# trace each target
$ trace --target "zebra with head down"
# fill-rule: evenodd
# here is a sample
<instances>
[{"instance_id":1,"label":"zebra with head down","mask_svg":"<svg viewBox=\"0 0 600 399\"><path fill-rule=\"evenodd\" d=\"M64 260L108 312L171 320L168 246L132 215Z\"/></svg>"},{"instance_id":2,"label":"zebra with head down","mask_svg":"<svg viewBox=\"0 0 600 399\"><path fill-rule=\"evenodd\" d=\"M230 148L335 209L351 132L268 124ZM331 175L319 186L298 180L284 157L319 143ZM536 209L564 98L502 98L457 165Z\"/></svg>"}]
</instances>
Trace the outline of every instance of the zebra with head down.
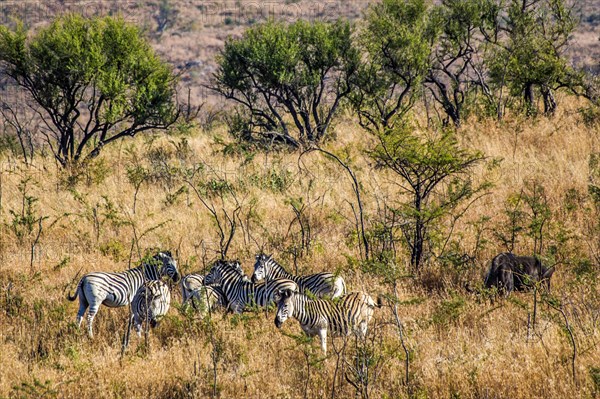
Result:
<instances>
[{"instance_id":1,"label":"zebra with head down","mask_svg":"<svg viewBox=\"0 0 600 399\"><path fill-rule=\"evenodd\" d=\"M67 298L72 302L79 296L79 308L76 321L79 328L87 309L87 319L88 335L92 338L93 334L92 328L93 320L99 309L101 304L110 307L120 307L130 304L138 289L148 280L158 280L166 275L176 282L180 279L176 262L169 251L159 252L148 261L135 268L120 272L96 272L88 273L79 280L74 296L68 295Z\"/></svg>"},{"instance_id":2,"label":"zebra with head down","mask_svg":"<svg viewBox=\"0 0 600 399\"><path fill-rule=\"evenodd\" d=\"M183 305L190 303L194 309L198 310L203 316L207 311L211 311L217 307L227 307L227 302L224 294L220 286L218 285L209 286L204 284L204 275L196 273L192 273L185 276L181 279L180 283Z\"/></svg>"},{"instance_id":3,"label":"zebra with head down","mask_svg":"<svg viewBox=\"0 0 600 399\"><path fill-rule=\"evenodd\" d=\"M203 282L207 285L214 284L219 284L224 293L230 309L235 313L241 313L247 306L255 304L260 307L266 307L275 302L275 294L282 289L288 289L297 290L298 286L294 281L287 279L276 279L269 282L264 282L256 284L249 281L245 278L239 262L223 261L217 261L205 277Z\"/></svg>"},{"instance_id":4,"label":"zebra with head down","mask_svg":"<svg viewBox=\"0 0 600 399\"><path fill-rule=\"evenodd\" d=\"M277 295L277 311L275 319L276 328L281 328L283 324L288 318L293 317L299 321L302 329L309 336L319 335L322 349L325 355L327 351L327 336L329 330L333 336L349 335L352 331L360 337L366 336L368 324L374 313L374 308L382 306L380 301L376 304L368 294L362 293L351 293L340 298L336 302L319 299L312 299L302 293L287 289L279 291Z\"/></svg>"},{"instance_id":5,"label":"zebra with head down","mask_svg":"<svg viewBox=\"0 0 600 399\"><path fill-rule=\"evenodd\" d=\"M283 278L292 280L298 284L301 292L305 293L309 292L318 297L328 297L335 298L345 294L346 290L345 282L342 277L329 272L324 272L302 276L297 276L288 272L269 255L259 253L256 257L252 279L253 283L264 280L270 281L277 278Z\"/></svg>"}]
</instances>

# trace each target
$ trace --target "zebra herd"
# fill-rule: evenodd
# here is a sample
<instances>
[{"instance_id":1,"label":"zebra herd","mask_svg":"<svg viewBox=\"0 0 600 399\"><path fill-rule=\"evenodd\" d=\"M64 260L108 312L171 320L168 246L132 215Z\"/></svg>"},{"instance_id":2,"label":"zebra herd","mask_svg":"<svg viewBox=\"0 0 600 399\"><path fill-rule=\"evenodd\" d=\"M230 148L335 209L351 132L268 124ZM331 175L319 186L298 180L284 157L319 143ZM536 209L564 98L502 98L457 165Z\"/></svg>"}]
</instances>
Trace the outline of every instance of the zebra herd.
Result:
<instances>
[{"instance_id":1,"label":"zebra herd","mask_svg":"<svg viewBox=\"0 0 600 399\"><path fill-rule=\"evenodd\" d=\"M279 329L289 317L296 318L307 336L319 336L322 350L326 354L328 330L332 335L348 335L352 332L363 337L366 333L368 324L373 315L375 307L381 307L368 294L359 292L346 294L346 286L343 278L332 273L325 272L302 276L290 274L270 256L263 254L257 255L252 276L248 279L238 261L217 260L207 274L189 274L180 279L177 264L169 251L157 252L154 257L135 268L118 273L98 272L89 273L82 277L73 296L69 295L68 299L73 302L79 296L79 310L77 314L77 323L79 327L89 306L87 318L88 336L93 337L92 325L101 303L112 308L131 304L131 315L136 331L140 335L143 321L154 327L167 312L170 306L171 295L169 286L161 280L163 276L167 276L180 285L184 305L188 303L203 314L220 307L239 314L251 306L265 308L274 304L278 307L274 323Z\"/></svg>"}]
</instances>

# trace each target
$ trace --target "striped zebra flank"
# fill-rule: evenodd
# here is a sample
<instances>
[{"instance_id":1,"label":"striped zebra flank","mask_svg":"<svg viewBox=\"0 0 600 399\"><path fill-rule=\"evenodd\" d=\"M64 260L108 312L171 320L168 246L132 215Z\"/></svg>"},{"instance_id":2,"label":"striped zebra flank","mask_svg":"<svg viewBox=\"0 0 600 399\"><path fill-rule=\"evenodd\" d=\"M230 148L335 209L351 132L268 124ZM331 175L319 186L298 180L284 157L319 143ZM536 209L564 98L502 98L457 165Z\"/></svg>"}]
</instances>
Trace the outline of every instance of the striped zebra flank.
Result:
<instances>
[{"instance_id":1,"label":"striped zebra flank","mask_svg":"<svg viewBox=\"0 0 600 399\"><path fill-rule=\"evenodd\" d=\"M162 317L166 315L170 307L171 297L171 293L168 284L160 280L149 280L140 287L133 298L131 305L133 324L138 336L141 337L142 325L143 322L148 323L151 328L156 328Z\"/></svg>"},{"instance_id":2,"label":"striped zebra flank","mask_svg":"<svg viewBox=\"0 0 600 399\"><path fill-rule=\"evenodd\" d=\"M239 262L217 261L213 266L208 274L204 277L204 285L216 284L220 285L228 304L228 309L235 313L242 313L247 306L255 305L264 308L275 303L276 294L281 290L287 289L298 290L298 286L294 281L287 279L277 279L267 282L263 282L256 284L244 278L244 275Z\"/></svg>"},{"instance_id":3,"label":"striped zebra flank","mask_svg":"<svg viewBox=\"0 0 600 399\"><path fill-rule=\"evenodd\" d=\"M344 279L342 277L329 272L324 272L301 276L294 275L286 271L283 266L276 262L271 255L260 254L256 256L256 260L252 277L252 282L258 282L263 280L270 281L279 278L289 279L297 283L302 293L310 293L315 296L321 298L327 297L334 298L340 297L346 293L346 287Z\"/></svg>"},{"instance_id":4,"label":"striped zebra flank","mask_svg":"<svg viewBox=\"0 0 600 399\"><path fill-rule=\"evenodd\" d=\"M121 272L93 272L85 275L79 280L74 296L68 295L66 299L73 301L79 296L79 309L77 314L76 323L80 327L85 313L87 309L87 325L89 338L93 338L93 332L92 327L94 318L102 304L109 307L122 307L130 304L139 288L147 281L160 279L164 276L168 276L176 283L179 279L179 273L177 269L177 264L169 251L159 252L147 262L143 262L140 266Z\"/></svg>"},{"instance_id":5,"label":"striped zebra flank","mask_svg":"<svg viewBox=\"0 0 600 399\"><path fill-rule=\"evenodd\" d=\"M227 308L227 302L224 294L220 286L217 285L213 286L204 285L204 275L195 273L191 273L183 277L180 282L180 289L181 287L183 305L189 304L203 316L209 311L211 311L219 307Z\"/></svg>"},{"instance_id":6,"label":"striped zebra flank","mask_svg":"<svg viewBox=\"0 0 600 399\"><path fill-rule=\"evenodd\" d=\"M323 353L327 354L327 335L329 331L332 336L346 336L352 333L364 338L366 336L368 324L373 315L375 307L381 307L367 294L359 292L347 294L335 302L322 299L312 299L306 295L292 290L283 290L278 293L277 308L275 320L276 327L281 328L283 324L288 318L292 317L298 320L304 332L309 336L319 336Z\"/></svg>"}]
</instances>

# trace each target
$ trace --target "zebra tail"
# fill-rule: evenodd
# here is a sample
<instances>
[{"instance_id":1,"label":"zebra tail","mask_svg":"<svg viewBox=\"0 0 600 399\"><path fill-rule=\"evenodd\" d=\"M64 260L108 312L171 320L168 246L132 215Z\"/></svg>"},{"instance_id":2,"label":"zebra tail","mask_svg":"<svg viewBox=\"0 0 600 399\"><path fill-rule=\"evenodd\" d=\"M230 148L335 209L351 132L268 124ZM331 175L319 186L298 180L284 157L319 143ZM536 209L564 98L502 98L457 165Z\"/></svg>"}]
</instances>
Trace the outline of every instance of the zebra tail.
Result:
<instances>
[{"instance_id":1,"label":"zebra tail","mask_svg":"<svg viewBox=\"0 0 600 399\"><path fill-rule=\"evenodd\" d=\"M82 280L83 282L83 277L77 284L77 288L75 288L75 295L74 293L72 297L71 294L67 293L67 299L72 302L76 299L79 294L79 288L81 285ZM79 273L81 273L81 269L79 269L79 270L69 285L71 285L76 278L79 277Z\"/></svg>"},{"instance_id":2,"label":"zebra tail","mask_svg":"<svg viewBox=\"0 0 600 399\"><path fill-rule=\"evenodd\" d=\"M73 296L71 296L68 292L67 294L67 298L69 301L73 301L78 297L79 291L79 285L78 285Z\"/></svg>"},{"instance_id":3,"label":"zebra tail","mask_svg":"<svg viewBox=\"0 0 600 399\"><path fill-rule=\"evenodd\" d=\"M376 305L374 305L378 308L381 308L383 305L383 297L380 295L378 295L377 298Z\"/></svg>"}]
</instances>

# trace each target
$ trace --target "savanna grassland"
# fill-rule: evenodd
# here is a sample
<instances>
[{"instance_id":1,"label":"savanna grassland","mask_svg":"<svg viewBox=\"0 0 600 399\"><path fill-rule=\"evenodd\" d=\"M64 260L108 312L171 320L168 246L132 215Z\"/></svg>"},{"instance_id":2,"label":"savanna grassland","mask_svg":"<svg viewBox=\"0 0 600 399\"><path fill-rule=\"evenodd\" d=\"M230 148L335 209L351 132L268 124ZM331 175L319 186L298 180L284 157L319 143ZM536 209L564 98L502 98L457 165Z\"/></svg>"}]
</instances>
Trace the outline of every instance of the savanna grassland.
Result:
<instances>
[{"instance_id":1,"label":"savanna grassland","mask_svg":"<svg viewBox=\"0 0 600 399\"><path fill-rule=\"evenodd\" d=\"M365 231L372 245L372 261L365 262L358 232L358 205L349 173L337 162L321 153L247 147L229 136L224 118L214 116L225 107L202 87L215 68L214 56L229 35L239 36L245 27L272 16L292 21L300 18L359 17L366 2L282 2L266 6L248 2L199 4L193 1L172 1L178 16L162 34L147 33L152 46L181 74L182 87L189 87L196 104L207 101L196 120L164 133L143 133L108 146L84 168L66 171L56 163L47 147L40 143L29 166L9 147L0 152L0 398L350 398L591 398L600 397L600 171L600 126L587 101L558 92L556 115L528 117L510 109L502 121L469 115L455 132L460 146L485 156L469 171L473 185L486 187L438 220L420 272L414 272L399 228L392 239L382 234L382 225L389 221L388 206L399 207L408 200L397 175L377 165L371 156L377 140L360 127L356 115L347 109L339 114L321 148L337 155L355 174L364 208ZM239 259L246 273L251 274L255 255L264 250L297 274L332 271L342 274L350 291L364 291L384 301L376 311L366 340L334 338L324 358L316 340L306 340L297 321L288 320L280 331L274 326L274 309L234 315L216 312L204 320L182 305L178 286L173 287L173 306L164 321L144 339L133 337L127 350L121 347L130 310L101 308L95 320L93 341L74 324L78 305L65 299L85 272L120 271L137 265L144 254L161 249L173 251L181 273L206 272L226 248L226 258ZM548 265L556 265L551 295L538 291L515 293L504 299L481 287L492 256L509 249L507 243L514 243L514 253L530 255L537 251ZM149 32L156 32L156 4L139 2L93 2L88 9L89 15L117 10ZM37 3L28 11L21 3L0 1L4 14L19 16L35 29L62 12L82 7L78 2ZM597 66L597 10L592 2L579 2L587 18L576 33L579 62ZM443 129L427 118L420 99L409 117L413 130L434 136ZM384 245L388 255L376 260Z\"/></svg>"},{"instance_id":2,"label":"savanna grassland","mask_svg":"<svg viewBox=\"0 0 600 399\"><path fill-rule=\"evenodd\" d=\"M598 394L599 340L598 237L597 211L587 193L590 176L588 156L598 150L597 128L584 126L572 100L569 106L552 119L511 119L503 123L471 120L458 132L462 145L482 150L493 164L482 162L473 175L494 182L489 194L474 202L455 228L461 250L473 256L472 262L455 269L432 260L420 276L411 275L407 257L398 249L406 277L398 281L398 310L409 357L409 384L405 384L405 354L389 303L376 313L367 342L359 345L350 338L343 356L332 349L328 358L322 358L317 342L304 342L298 323L290 320L279 332L273 324L274 312L252 312L239 316L214 314L211 322L198 320L175 305L164 322L149 335L148 344L135 338L122 356L121 341L129 310L101 308L96 320L94 341L74 327L76 305L65 300L78 272L126 269L147 248L169 248L176 253L182 273L205 270L220 248L215 221L179 172L185 168L196 167L195 181L208 205L214 207L222 224L237 208L236 231L227 256L239 259L250 274L254 255L263 248L300 273L334 269L343 274L350 288L378 295L393 293L390 285L361 266L356 239L351 181L336 163L317 154L271 152L252 155L231 152L225 132L219 128L206 132L196 129L179 135L139 137L109 149L76 183L65 181L50 158L38 157L30 169L6 155L2 175L2 224L0 397L102 397L193 398L216 394L222 397L351 397L357 391L345 376L357 384L356 359L368 362L368 382L364 382L371 397L593 397ZM523 292L495 302L484 294L468 294L462 287L467 281L477 290L490 258L503 249L495 234L509 224L506 211L514 194L531 189L533 181L541 186L551 214L544 232L545 245L557 247L557 269L553 282L553 303L538 298L536 320L533 327L533 294ZM336 139L325 146L348 161L361 184L368 226L374 226L378 199L399 196L391 177L373 168L364 153L370 142L349 116L335 128ZM30 198L33 227L18 237L13 222L22 211L24 198ZM136 193L128 173L137 166L154 171ZM532 241L524 232L519 234L515 252L530 253ZM302 209L302 223L311 233L302 247L301 229L291 204ZM40 216L42 229L31 259L31 244L37 239ZM338 338L331 347L341 351L344 341ZM571 332L577 348L574 361Z\"/></svg>"}]
</instances>

